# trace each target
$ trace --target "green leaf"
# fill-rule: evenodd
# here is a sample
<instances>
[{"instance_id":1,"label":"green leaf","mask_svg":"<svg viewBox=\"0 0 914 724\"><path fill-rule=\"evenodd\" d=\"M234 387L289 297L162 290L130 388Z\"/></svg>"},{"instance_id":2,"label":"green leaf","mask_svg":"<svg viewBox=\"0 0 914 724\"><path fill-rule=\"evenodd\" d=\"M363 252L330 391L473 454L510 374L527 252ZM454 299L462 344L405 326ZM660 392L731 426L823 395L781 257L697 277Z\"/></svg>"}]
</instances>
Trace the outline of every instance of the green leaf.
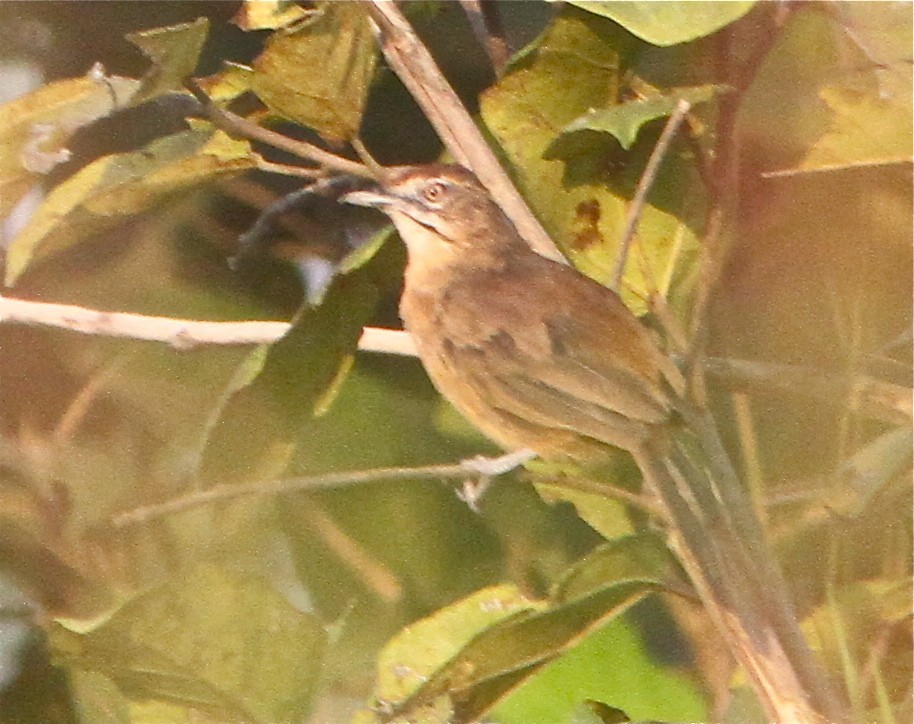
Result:
<instances>
[{"instance_id":1,"label":"green leaf","mask_svg":"<svg viewBox=\"0 0 914 724\"><path fill-rule=\"evenodd\" d=\"M358 131L376 61L376 49L365 8L360 3L344 2L322 3L315 17L292 32L277 31L270 37L265 50L254 62L253 90L271 110L331 138L343 140L351 139Z\"/></svg>"},{"instance_id":2,"label":"green leaf","mask_svg":"<svg viewBox=\"0 0 914 724\"><path fill-rule=\"evenodd\" d=\"M183 92L185 79L192 75L196 67L209 30L209 20L204 16L193 22L158 28L129 34L125 37L137 47L154 63L142 80L141 87L133 100L134 105L165 93L177 91Z\"/></svg>"},{"instance_id":3,"label":"green leaf","mask_svg":"<svg viewBox=\"0 0 914 724\"><path fill-rule=\"evenodd\" d=\"M635 35L657 46L668 46L686 42L711 34L742 17L755 5L755 1L743 1L729 0L725 2L694 0L665 0L646 2L595 0L567 0L568 3L590 12L610 18Z\"/></svg>"},{"instance_id":4,"label":"green leaf","mask_svg":"<svg viewBox=\"0 0 914 724\"><path fill-rule=\"evenodd\" d=\"M625 150L629 150L634 143L640 129L646 124L653 120L671 115L680 100L686 100L693 106L712 100L716 94L724 90L723 86L706 85L702 86L676 89L655 96L623 103L609 108L589 111L566 126L563 135L586 130L611 133ZM554 143L547 152L553 149Z\"/></svg>"},{"instance_id":5,"label":"green leaf","mask_svg":"<svg viewBox=\"0 0 914 724\"><path fill-rule=\"evenodd\" d=\"M347 254L340 262L338 266L338 273L345 274L360 268L372 260L379 251L388 241L393 235L394 230L393 226L388 225L383 228L366 242Z\"/></svg>"},{"instance_id":6,"label":"green leaf","mask_svg":"<svg viewBox=\"0 0 914 724\"><path fill-rule=\"evenodd\" d=\"M622 156L617 142L597 132L579 132L562 137L566 127L589 111L612 108L618 104L629 59L638 55L644 46L607 19L571 8L558 15L545 33L513 65L501 81L483 94L480 113L488 129L512 165L515 180L553 239L583 273L605 283L614 269L631 197L654 141L644 132L632 152ZM642 215L635 247L629 255L622 292L624 301L639 314L647 310L644 301L655 290L676 297L686 296L690 271L697 257L696 231L704 224L704 192L692 163L681 146L674 144L664 161Z\"/></svg>"},{"instance_id":7,"label":"green leaf","mask_svg":"<svg viewBox=\"0 0 914 724\"><path fill-rule=\"evenodd\" d=\"M457 720L474 720L488 711L509 692L549 661L577 643L591 631L622 613L653 589L653 584L630 580L607 585L572 600L556 601L553 605L533 604L520 597L513 588L488 589L449 607L414 625L388 645L379 660L379 698L389 704L397 716L413 716L423 708L448 696ZM428 641L435 644L430 651Z\"/></svg>"},{"instance_id":8,"label":"green leaf","mask_svg":"<svg viewBox=\"0 0 914 724\"><path fill-rule=\"evenodd\" d=\"M562 477L561 466L536 460L527 464L526 468L534 474L533 483L538 493L548 502L564 501L572 504L578 514L585 522L606 539L614 539L632 533L633 527L627 504L599 490L583 490L571 485L561 483ZM638 480L638 474L630 460L621 454L613 456L605 468L600 470L600 479L611 481L608 485L634 481ZM570 469L570 475L580 475L580 470Z\"/></svg>"},{"instance_id":9,"label":"green leaf","mask_svg":"<svg viewBox=\"0 0 914 724\"><path fill-rule=\"evenodd\" d=\"M265 581L239 578L211 565L201 564L179 579L149 590L126 604L101 626L81 636L60 626L51 629L50 642L61 664L75 671L93 672L97 675L81 681L76 693L86 697L79 705L92 711L123 710L123 700L147 705L150 700L183 707L191 715L207 715L218 719L266 722L300 720L306 713L320 673L326 635L323 628L313 616L297 611Z\"/></svg>"},{"instance_id":10,"label":"green leaf","mask_svg":"<svg viewBox=\"0 0 914 724\"><path fill-rule=\"evenodd\" d=\"M434 675L458 652L465 648L475 636L484 632L499 622L536 610L540 605L527 599L513 585L502 585L484 589L438 611L406 628L387 645L378 657L378 675L376 694L380 701L401 702L421 689L424 682Z\"/></svg>"},{"instance_id":11,"label":"green leaf","mask_svg":"<svg viewBox=\"0 0 914 724\"><path fill-rule=\"evenodd\" d=\"M212 478L222 481L240 478L248 479L274 477L282 473L294 452L297 439L318 413L326 410L334 393L338 391L348 370L362 330L375 308L378 295L368 268L364 267L351 273L335 277L319 305L303 307L282 339L270 346L260 372L253 381L243 375L248 384L236 392L221 411L218 425L212 428L206 452ZM262 424L252 426L251 420L260 419ZM252 366L247 372L256 373Z\"/></svg>"},{"instance_id":12,"label":"green leaf","mask_svg":"<svg viewBox=\"0 0 914 724\"><path fill-rule=\"evenodd\" d=\"M87 240L134 215L152 208L166 199L216 178L236 173L254 167L254 158L246 141L237 141L207 125L156 140L141 151L105 156L91 163L52 190L26 226L10 245L7 258L6 283L12 286L29 264L49 254Z\"/></svg>"},{"instance_id":13,"label":"green leaf","mask_svg":"<svg viewBox=\"0 0 914 724\"><path fill-rule=\"evenodd\" d=\"M619 617L593 633L577 646L544 667L534 676L526 681L494 710L492 718L503 724L526 724L530 722L567 722L578 712L581 701L597 700L625 713L637 722L655 721L666 722L702 722L713 721L700 684L695 684L694 675L660 664L632 622L634 615ZM604 708L600 713L610 715Z\"/></svg>"},{"instance_id":14,"label":"green leaf","mask_svg":"<svg viewBox=\"0 0 914 724\"><path fill-rule=\"evenodd\" d=\"M70 137L79 129L126 106L139 87L139 81L116 76L108 77L91 74L85 77L53 82L0 107L0 218L5 217L22 195L44 174L69 157L65 146Z\"/></svg>"},{"instance_id":15,"label":"green leaf","mask_svg":"<svg viewBox=\"0 0 914 724\"><path fill-rule=\"evenodd\" d=\"M677 581L682 587L678 564L661 539L651 533L639 533L608 541L594 550L569 569L556 587L553 598L560 601L569 601L586 596L608 586L623 582L638 581L648 582L659 588L665 587L667 582Z\"/></svg>"}]
</instances>

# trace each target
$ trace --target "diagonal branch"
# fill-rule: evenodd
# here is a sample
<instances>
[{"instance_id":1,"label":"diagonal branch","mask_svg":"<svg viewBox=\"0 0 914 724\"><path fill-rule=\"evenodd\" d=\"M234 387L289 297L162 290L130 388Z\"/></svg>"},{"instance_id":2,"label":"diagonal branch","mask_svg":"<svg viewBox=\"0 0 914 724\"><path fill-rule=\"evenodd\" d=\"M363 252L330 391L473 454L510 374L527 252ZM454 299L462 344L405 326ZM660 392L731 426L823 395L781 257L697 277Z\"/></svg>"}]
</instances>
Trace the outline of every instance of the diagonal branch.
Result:
<instances>
[{"instance_id":1,"label":"diagonal branch","mask_svg":"<svg viewBox=\"0 0 914 724\"><path fill-rule=\"evenodd\" d=\"M233 137L241 137L261 142L306 160L319 164L324 168L365 178L373 178L373 173L364 165L325 150L313 144L295 139L271 130L216 105L212 101L193 79L188 79L186 83L188 89L200 103L207 118L215 125Z\"/></svg>"},{"instance_id":2,"label":"diagonal branch","mask_svg":"<svg viewBox=\"0 0 914 724\"><path fill-rule=\"evenodd\" d=\"M611 279L610 288L615 291L619 290L626 264L630 247L649 192L657 175L662 162L678 128L688 113L691 107L688 101L681 98L670 116L650 156L636 188L621 237L620 247Z\"/></svg>"},{"instance_id":3,"label":"diagonal branch","mask_svg":"<svg viewBox=\"0 0 914 724\"><path fill-rule=\"evenodd\" d=\"M411 93L448 150L458 162L473 171L530 246L539 253L555 260L565 262L563 257L504 172L495 155L457 95L440 71L431 55L395 4L386 0L368 0L370 12L378 28L381 49L389 65Z\"/></svg>"}]
</instances>

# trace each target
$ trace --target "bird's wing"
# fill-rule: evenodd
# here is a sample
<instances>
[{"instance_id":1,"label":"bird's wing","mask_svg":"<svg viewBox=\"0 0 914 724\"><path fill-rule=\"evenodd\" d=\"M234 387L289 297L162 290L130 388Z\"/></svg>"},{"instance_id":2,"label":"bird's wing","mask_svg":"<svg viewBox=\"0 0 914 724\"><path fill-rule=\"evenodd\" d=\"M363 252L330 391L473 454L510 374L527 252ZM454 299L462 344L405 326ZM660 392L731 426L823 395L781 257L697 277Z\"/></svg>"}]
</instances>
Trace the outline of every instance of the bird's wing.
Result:
<instances>
[{"instance_id":1,"label":"bird's wing","mask_svg":"<svg viewBox=\"0 0 914 724\"><path fill-rule=\"evenodd\" d=\"M555 380L553 375L541 375L541 366L533 373L531 367L512 356L502 358L495 351L500 344L497 339L485 344L460 350L460 376L477 391L485 405L503 417L509 418L512 425L520 421L531 428L571 432L607 444L627 448L644 439L647 427L643 420L627 416L599 401L595 402L588 398L593 396L581 393L581 388L575 380Z\"/></svg>"},{"instance_id":2,"label":"bird's wing","mask_svg":"<svg viewBox=\"0 0 914 724\"><path fill-rule=\"evenodd\" d=\"M452 287L441 313L450 340L469 347L485 344L489 355L518 375L535 379L568 394L635 419L657 423L666 417L670 404L661 380L662 353L654 345L647 331L613 292L570 269L536 256L522 260L533 269L521 269L515 274L482 274Z\"/></svg>"},{"instance_id":3,"label":"bird's wing","mask_svg":"<svg viewBox=\"0 0 914 724\"><path fill-rule=\"evenodd\" d=\"M442 313L461 373L473 384L486 390L491 404L515 416L553 427L574 430L582 434L617 446L620 434L644 431L646 425L661 423L669 415L669 403L662 384L657 351L643 328L613 292L581 278L576 272L537 257L529 262L534 267L512 274L479 275L451 288Z\"/></svg>"}]
</instances>

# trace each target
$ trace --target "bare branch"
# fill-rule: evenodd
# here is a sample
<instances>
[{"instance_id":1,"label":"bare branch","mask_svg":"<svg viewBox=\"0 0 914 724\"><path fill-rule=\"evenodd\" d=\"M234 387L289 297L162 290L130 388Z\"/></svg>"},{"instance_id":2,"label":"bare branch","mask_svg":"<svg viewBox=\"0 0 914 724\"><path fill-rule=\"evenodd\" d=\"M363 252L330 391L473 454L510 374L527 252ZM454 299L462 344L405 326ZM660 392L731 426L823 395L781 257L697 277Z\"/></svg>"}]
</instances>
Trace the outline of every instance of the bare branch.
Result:
<instances>
[{"instance_id":1,"label":"bare branch","mask_svg":"<svg viewBox=\"0 0 914 724\"><path fill-rule=\"evenodd\" d=\"M496 157L457 95L441 73L428 50L419 39L394 2L383 0L368 0L371 14L379 29L381 49L389 65L412 94L448 150L458 162L472 170L506 214L529 245L540 254L558 261L565 262L563 257L504 172Z\"/></svg>"},{"instance_id":2,"label":"bare branch","mask_svg":"<svg viewBox=\"0 0 914 724\"><path fill-rule=\"evenodd\" d=\"M507 65L510 53L495 3L490 0L459 0L467 17L475 36L485 50L497 78L502 75Z\"/></svg>"},{"instance_id":3,"label":"bare branch","mask_svg":"<svg viewBox=\"0 0 914 724\"><path fill-rule=\"evenodd\" d=\"M181 319L96 310L74 305L60 304L14 299L0 296L0 323L5 323L52 327L97 336L128 338L142 341L163 342L179 350L187 350L202 345L250 345L275 342L289 330L289 323L281 321L235 321L227 322ZM408 356L418 356L410 334L402 330L365 328L359 343L359 349L363 351Z\"/></svg>"},{"instance_id":4,"label":"bare branch","mask_svg":"<svg viewBox=\"0 0 914 724\"><path fill-rule=\"evenodd\" d=\"M281 321L236 321L228 322L193 320L104 311L78 306L16 299L0 296L0 323L53 327L86 334L166 343L178 350L189 350L201 345L250 345L275 342L289 330L289 323ZM744 387L769 390L773 387L827 401L847 398L855 411L867 417L897 424L908 424L912 418L911 389L865 375L846 376L830 374L820 369L757 361L717 358L706 358L702 368L730 389ZM359 351L417 357L417 351L411 335L403 330L365 327L358 344Z\"/></svg>"},{"instance_id":5,"label":"bare branch","mask_svg":"<svg viewBox=\"0 0 914 724\"><path fill-rule=\"evenodd\" d=\"M123 337L148 341L164 342L181 351L201 344L245 345L272 342L281 337L289 327L288 323L275 321L211 322L102 311L73 305L38 302L0 297L0 322L54 327L92 335L111 337Z\"/></svg>"},{"instance_id":6,"label":"bare branch","mask_svg":"<svg viewBox=\"0 0 914 724\"><path fill-rule=\"evenodd\" d=\"M368 352L390 354L403 356L418 357L418 354L413 337L407 331L382 328L364 327L358 346L359 351Z\"/></svg>"},{"instance_id":7,"label":"bare branch","mask_svg":"<svg viewBox=\"0 0 914 724\"><path fill-rule=\"evenodd\" d=\"M205 505L252 496L282 495L299 492L331 488L336 489L389 480L422 480L426 479L449 480L461 480L472 477L479 477L480 459L474 458L455 464L434 465L417 467L395 467L343 472L234 485L219 485L157 504L142 506L114 517L112 522L115 527L125 527ZM493 468L500 475L511 471L529 459L529 455L511 454L490 460Z\"/></svg>"},{"instance_id":8,"label":"bare branch","mask_svg":"<svg viewBox=\"0 0 914 724\"><path fill-rule=\"evenodd\" d=\"M286 151L300 158L320 164L323 168L366 178L374 178L373 172L360 163L329 152L313 144L294 139L261 126L228 110L217 107L193 79L188 79L187 86L200 103L206 115L212 123L234 137L241 137L262 142L275 148Z\"/></svg>"}]
</instances>

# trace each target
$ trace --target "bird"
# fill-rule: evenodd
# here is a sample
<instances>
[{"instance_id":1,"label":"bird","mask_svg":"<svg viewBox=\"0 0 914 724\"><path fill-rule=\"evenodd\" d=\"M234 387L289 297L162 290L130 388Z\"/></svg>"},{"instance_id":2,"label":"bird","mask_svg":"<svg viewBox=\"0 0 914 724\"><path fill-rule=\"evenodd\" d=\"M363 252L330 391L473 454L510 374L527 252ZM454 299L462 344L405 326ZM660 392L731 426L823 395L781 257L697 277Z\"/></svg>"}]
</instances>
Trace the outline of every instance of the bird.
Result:
<instances>
[{"instance_id":1,"label":"bird","mask_svg":"<svg viewBox=\"0 0 914 724\"><path fill-rule=\"evenodd\" d=\"M420 359L436 389L479 430L506 450L530 449L545 459L593 460L613 447L631 451L642 445L674 415L676 398L684 389L683 377L648 329L634 315L615 292L564 264L545 257L530 248L472 172L454 164L389 167L377 188L352 192L341 198L344 203L377 208L390 217L409 253L399 311L405 328L414 338Z\"/></svg>"},{"instance_id":2,"label":"bird","mask_svg":"<svg viewBox=\"0 0 914 724\"><path fill-rule=\"evenodd\" d=\"M770 718L787 721L843 721L841 706L803 637L783 577L766 549L764 534L707 411L691 403L683 375L657 339L613 291L570 267L533 251L472 172L458 165L433 164L384 168L377 186L350 192L339 199L344 203L375 208L389 216L408 251L399 313L433 384L477 429L509 451L530 451L547 460L590 463L620 448L630 454L641 472L644 492L662 514L670 550L675 553L732 652L742 664Z\"/></svg>"}]
</instances>

